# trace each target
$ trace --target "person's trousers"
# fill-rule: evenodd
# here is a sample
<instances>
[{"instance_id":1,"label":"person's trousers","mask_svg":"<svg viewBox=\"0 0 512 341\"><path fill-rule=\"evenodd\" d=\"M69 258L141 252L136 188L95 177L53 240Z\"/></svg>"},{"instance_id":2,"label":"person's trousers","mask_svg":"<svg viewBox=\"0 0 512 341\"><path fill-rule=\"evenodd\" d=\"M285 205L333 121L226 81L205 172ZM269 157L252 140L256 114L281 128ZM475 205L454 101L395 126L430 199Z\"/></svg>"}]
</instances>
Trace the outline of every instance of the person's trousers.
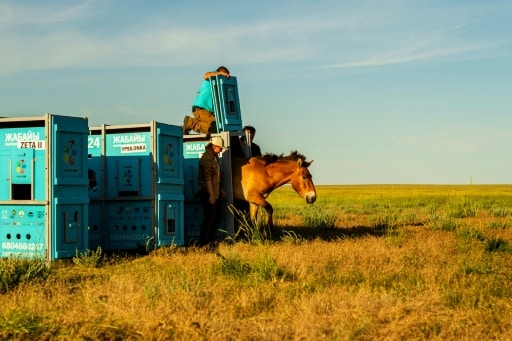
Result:
<instances>
[{"instance_id":1,"label":"person's trousers","mask_svg":"<svg viewBox=\"0 0 512 341\"><path fill-rule=\"evenodd\" d=\"M218 198L214 204L209 203L209 196L207 190L202 190L200 193L200 198L203 210L203 220L200 233L199 245L203 246L216 241L217 237L217 231L221 220L223 216L223 207L222 198Z\"/></svg>"},{"instance_id":2,"label":"person's trousers","mask_svg":"<svg viewBox=\"0 0 512 341\"><path fill-rule=\"evenodd\" d=\"M217 131L214 115L208 111L204 109L198 109L193 112L193 118L186 120L184 128L186 130L192 130L201 133L205 134L210 133L216 133Z\"/></svg>"}]
</instances>

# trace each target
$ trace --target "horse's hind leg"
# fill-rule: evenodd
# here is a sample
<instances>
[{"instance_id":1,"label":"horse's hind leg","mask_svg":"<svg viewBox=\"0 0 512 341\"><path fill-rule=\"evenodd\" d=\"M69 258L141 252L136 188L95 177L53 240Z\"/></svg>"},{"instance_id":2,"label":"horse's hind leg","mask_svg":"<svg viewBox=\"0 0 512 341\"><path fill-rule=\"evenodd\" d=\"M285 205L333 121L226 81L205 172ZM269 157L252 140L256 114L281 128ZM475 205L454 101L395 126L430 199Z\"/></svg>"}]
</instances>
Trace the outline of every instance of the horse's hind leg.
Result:
<instances>
[{"instance_id":1,"label":"horse's hind leg","mask_svg":"<svg viewBox=\"0 0 512 341\"><path fill-rule=\"evenodd\" d=\"M248 193L248 197L247 199L250 203L250 212L251 218L255 223L257 219L258 208L261 207L265 209L268 216L267 224L264 229L263 234L265 237L269 236L270 229L273 227L273 208L266 200L262 195L256 192Z\"/></svg>"},{"instance_id":2,"label":"horse's hind leg","mask_svg":"<svg viewBox=\"0 0 512 341\"><path fill-rule=\"evenodd\" d=\"M267 218L267 223L263 228L263 236L266 238L270 237L270 233L272 228L273 228L273 208L267 201L264 206L262 206L265 210L267 214L268 220Z\"/></svg>"},{"instance_id":3,"label":"horse's hind leg","mask_svg":"<svg viewBox=\"0 0 512 341\"><path fill-rule=\"evenodd\" d=\"M266 210L268 217L267 225L269 229L273 227L273 208L267 201L267 203L264 207L265 211Z\"/></svg>"},{"instance_id":4,"label":"horse's hind leg","mask_svg":"<svg viewBox=\"0 0 512 341\"><path fill-rule=\"evenodd\" d=\"M266 238L270 237L270 233L272 228L273 228L273 208L267 201L267 203L264 207L266 211L268 216L268 220L266 226L264 227L263 234L265 238Z\"/></svg>"}]
</instances>

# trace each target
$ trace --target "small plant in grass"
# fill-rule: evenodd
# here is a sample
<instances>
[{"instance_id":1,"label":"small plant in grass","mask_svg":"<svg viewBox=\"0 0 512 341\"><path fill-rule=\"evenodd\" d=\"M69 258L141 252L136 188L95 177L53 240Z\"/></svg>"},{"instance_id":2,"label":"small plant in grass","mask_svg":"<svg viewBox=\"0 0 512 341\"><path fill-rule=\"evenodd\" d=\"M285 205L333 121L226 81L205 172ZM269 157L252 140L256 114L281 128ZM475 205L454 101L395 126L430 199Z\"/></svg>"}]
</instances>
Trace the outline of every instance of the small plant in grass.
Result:
<instances>
[{"instance_id":1,"label":"small plant in grass","mask_svg":"<svg viewBox=\"0 0 512 341\"><path fill-rule=\"evenodd\" d=\"M484 249L489 252L501 252L512 253L512 247L509 242L500 238L494 238L486 241Z\"/></svg>"},{"instance_id":2,"label":"small plant in grass","mask_svg":"<svg viewBox=\"0 0 512 341\"><path fill-rule=\"evenodd\" d=\"M403 212L402 211L399 217L399 225L402 226L406 226L410 225L415 226L421 225L424 223L423 222L415 211L411 209L408 209Z\"/></svg>"},{"instance_id":3,"label":"small plant in grass","mask_svg":"<svg viewBox=\"0 0 512 341\"><path fill-rule=\"evenodd\" d=\"M422 209L429 218L430 219L434 219L437 215L438 205L434 204L429 204Z\"/></svg>"},{"instance_id":4,"label":"small plant in grass","mask_svg":"<svg viewBox=\"0 0 512 341\"><path fill-rule=\"evenodd\" d=\"M249 216L242 211L239 210L232 205L231 204L228 208L233 215L235 219L235 225L238 225L234 236L230 238L237 240L244 240L252 244L259 244L264 243L266 239L263 233L263 229L266 228L265 224L267 223L260 220L255 223L251 220Z\"/></svg>"},{"instance_id":5,"label":"small plant in grass","mask_svg":"<svg viewBox=\"0 0 512 341\"><path fill-rule=\"evenodd\" d=\"M491 259L485 255L482 257L473 258L469 257L464 260L461 266L461 272L464 276L470 274L490 274L494 272Z\"/></svg>"},{"instance_id":6,"label":"small plant in grass","mask_svg":"<svg viewBox=\"0 0 512 341\"><path fill-rule=\"evenodd\" d=\"M268 251L260 252L259 257L253 262L252 267L253 271L259 279L270 281L275 281L285 278L285 272L279 265L273 256Z\"/></svg>"},{"instance_id":7,"label":"small plant in grass","mask_svg":"<svg viewBox=\"0 0 512 341\"><path fill-rule=\"evenodd\" d=\"M43 318L28 312L24 312L19 310L13 310L1 318L0 319L0 339L5 340L27 340L44 339L49 338L47 334L45 338L41 337L51 331L51 327L44 323Z\"/></svg>"},{"instance_id":8,"label":"small plant in grass","mask_svg":"<svg viewBox=\"0 0 512 341\"><path fill-rule=\"evenodd\" d=\"M438 216L432 219L430 219L429 223L430 227L434 230L450 231L454 231L457 229L458 225L457 221L452 217L448 215L444 215L446 216Z\"/></svg>"},{"instance_id":9,"label":"small plant in grass","mask_svg":"<svg viewBox=\"0 0 512 341\"><path fill-rule=\"evenodd\" d=\"M92 250L87 250L83 253L79 253L77 249L75 257L73 257L73 263L80 267L89 268L97 268L102 266L103 260L103 256L102 249L99 245L96 251Z\"/></svg>"},{"instance_id":10,"label":"small plant in grass","mask_svg":"<svg viewBox=\"0 0 512 341\"><path fill-rule=\"evenodd\" d=\"M509 207L497 206L492 206L489 211L490 214L495 217L506 217L511 215L511 211Z\"/></svg>"},{"instance_id":11,"label":"small plant in grass","mask_svg":"<svg viewBox=\"0 0 512 341\"><path fill-rule=\"evenodd\" d=\"M305 227L308 227L320 229L329 229L335 227L336 219L336 214L334 214L332 210L322 207L318 205L310 205L300 210L300 214L302 219L302 222Z\"/></svg>"},{"instance_id":12,"label":"small plant in grass","mask_svg":"<svg viewBox=\"0 0 512 341\"><path fill-rule=\"evenodd\" d=\"M303 242L303 238L299 235L292 231L283 231L283 236L282 234L281 240L290 244L297 245L301 244Z\"/></svg>"},{"instance_id":13,"label":"small plant in grass","mask_svg":"<svg viewBox=\"0 0 512 341\"><path fill-rule=\"evenodd\" d=\"M12 256L6 259L0 259L0 293L5 293L23 283L31 283L45 280L50 275L50 269L47 263L44 259L27 259L19 256L15 257Z\"/></svg>"},{"instance_id":14,"label":"small plant in grass","mask_svg":"<svg viewBox=\"0 0 512 341\"><path fill-rule=\"evenodd\" d=\"M166 257L173 256L177 254L184 253L185 248L180 248L180 246L176 244L172 243L171 245L167 246L163 246L158 248L151 253L154 255Z\"/></svg>"},{"instance_id":15,"label":"small plant in grass","mask_svg":"<svg viewBox=\"0 0 512 341\"><path fill-rule=\"evenodd\" d=\"M386 240L387 244L392 246L401 247L403 246L406 240L406 230L404 229L388 229L386 232Z\"/></svg>"},{"instance_id":16,"label":"small plant in grass","mask_svg":"<svg viewBox=\"0 0 512 341\"><path fill-rule=\"evenodd\" d=\"M216 251L221 260L218 266L218 269L222 274L232 276L238 278L243 278L247 276L251 271L251 267L249 263L243 261L239 255L233 253L222 255L218 249Z\"/></svg>"},{"instance_id":17,"label":"small plant in grass","mask_svg":"<svg viewBox=\"0 0 512 341\"><path fill-rule=\"evenodd\" d=\"M222 255L218 249L216 255L220 258L220 262L218 266L219 271L223 274L233 276L239 279L243 279L252 280L256 282L267 281L274 281L279 280L285 277L285 273L277 263L268 250L261 248L259 255L255 260L250 261L243 261L240 256L240 255L232 251L225 255Z\"/></svg>"},{"instance_id":18,"label":"small plant in grass","mask_svg":"<svg viewBox=\"0 0 512 341\"><path fill-rule=\"evenodd\" d=\"M457 198L451 201L447 209L447 213L450 217L455 218L460 218L475 217L479 210L479 205L471 200L461 197L462 198Z\"/></svg>"},{"instance_id":19,"label":"small plant in grass","mask_svg":"<svg viewBox=\"0 0 512 341\"><path fill-rule=\"evenodd\" d=\"M155 238L152 236L147 236L145 242L145 249L146 253L148 253L152 250L156 249L156 245Z\"/></svg>"},{"instance_id":20,"label":"small plant in grass","mask_svg":"<svg viewBox=\"0 0 512 341\"><path fill-rule=\"evenodd\" d=\"M398 228L405 225L402 221L400 216L386 212L384 215L378 215L369 218L374 228L378 234L386 237L389 245L400 247L402 246L405 240L406 233L405 229Z\"/></svg>"},{"instance_id":21,"label":"small plant in grass","mask_svg":"<svg viewBox=\"0 0 512 341\"><path fill-rule=\"evenodd\" d=\"M380 214L373 216L370 217L370 221L375 229L381 232L385 233L390 230L394 229L399 226L398 225L398 216L389 214L386 211L384 215Z\"/></svg>"},{"instance_id":22,"label":"small plant in grass","mask_svg":"<svg viewBox=\"0 0 512 341\"><path fill-rule=\"evenodd\" d=\"M469 242L473 240L484 241L485 239L484 235L482 231L474 228L462 228L457 231L457 235L462 238L465 242Z\"/></svg>"},{"instance_id":23,"label":"small plant in grass","mask_svg":"<svg viewBox=\"0 0 512 341\"><path fill-rule=\"evenodd\" d=\"M491 221L488 225L488 228L493 229L504 229L508 228L508 226L507 222L499 220L495 221Z\"/></svg>"}]
</instances>

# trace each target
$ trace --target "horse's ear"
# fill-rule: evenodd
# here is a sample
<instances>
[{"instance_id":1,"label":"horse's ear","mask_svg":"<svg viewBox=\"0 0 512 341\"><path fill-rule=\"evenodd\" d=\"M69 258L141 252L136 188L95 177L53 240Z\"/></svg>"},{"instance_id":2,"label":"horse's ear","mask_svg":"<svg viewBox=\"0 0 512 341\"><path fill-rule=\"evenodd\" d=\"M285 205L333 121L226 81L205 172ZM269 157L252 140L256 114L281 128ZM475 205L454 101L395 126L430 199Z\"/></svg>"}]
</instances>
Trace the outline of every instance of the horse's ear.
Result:
<instances>
[{"instance_id":1,"label":"horse's ear","mask_svg":"<svg viewBox=\"0 0 512 341\"><path fill-rule=\"evenodd\" d=\"M300 157L297 161L298 167L300 168L304 167L305 168L309 167L313 161L308 162L304 160L301 158Z\"/></svg>"}]
</instances>

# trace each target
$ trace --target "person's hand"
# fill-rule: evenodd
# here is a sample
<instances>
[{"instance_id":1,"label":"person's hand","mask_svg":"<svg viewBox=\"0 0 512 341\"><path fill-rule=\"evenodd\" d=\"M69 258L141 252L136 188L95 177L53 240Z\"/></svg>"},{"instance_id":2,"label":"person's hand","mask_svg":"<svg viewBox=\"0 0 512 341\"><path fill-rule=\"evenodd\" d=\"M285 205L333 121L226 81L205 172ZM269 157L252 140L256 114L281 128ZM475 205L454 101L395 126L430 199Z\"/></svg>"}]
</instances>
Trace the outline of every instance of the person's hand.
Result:
<instances>
[{"instance_id":1,"label":"person's hand","mask_svg":"<svg viewBox=\"0 0 512 341\"><path fill-rule=\"evenodd\" d=\"M213 194L210 194L209 196L209 200L210 204L213 204L211 205L215 204L216 200Z\"/></svg>"}]
</instances>

